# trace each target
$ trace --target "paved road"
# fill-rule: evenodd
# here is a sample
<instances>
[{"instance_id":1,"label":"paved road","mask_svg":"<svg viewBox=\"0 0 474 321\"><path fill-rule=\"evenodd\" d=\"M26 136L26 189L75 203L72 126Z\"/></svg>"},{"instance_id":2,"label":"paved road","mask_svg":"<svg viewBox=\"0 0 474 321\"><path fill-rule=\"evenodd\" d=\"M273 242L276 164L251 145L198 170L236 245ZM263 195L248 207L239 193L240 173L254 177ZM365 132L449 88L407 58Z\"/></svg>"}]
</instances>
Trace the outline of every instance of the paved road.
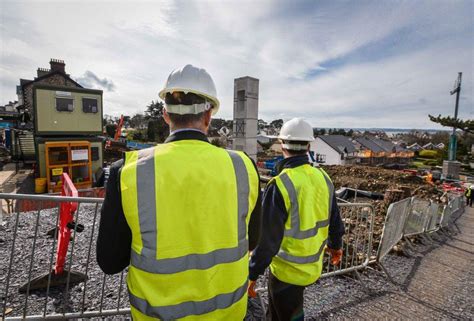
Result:
<instances>
[{"instance_id":1,"label":"paved road","mask_svg":"<svg viewBox=\"0 0 474 321\"><path fill-rule=\"evenodd\" d=\"M403 282L400 290L387 291L368 296L347 306L342 306L323 317L331 319L349 318L354 319L404 319L408 320L427 319L461 319L470 320L474 319L474 296L472 292L474 288L474 208L468 208L457 222L460 232L455 233L440 245L432 247L416 259L408 276Z\"/></svg>"}]
</instances>

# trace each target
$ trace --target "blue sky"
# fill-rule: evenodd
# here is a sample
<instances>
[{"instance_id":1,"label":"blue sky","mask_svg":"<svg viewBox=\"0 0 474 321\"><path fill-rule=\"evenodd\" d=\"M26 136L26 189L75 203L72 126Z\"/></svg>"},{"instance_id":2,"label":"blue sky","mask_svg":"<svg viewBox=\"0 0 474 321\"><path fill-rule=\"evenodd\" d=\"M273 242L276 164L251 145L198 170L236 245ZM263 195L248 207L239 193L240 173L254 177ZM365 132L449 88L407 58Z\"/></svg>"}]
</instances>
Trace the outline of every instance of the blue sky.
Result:
<instances>
[{"instance_id":1,"label":"blue sky","mask_svg":"<svg viewBox=\"0 0 474 321\"><path fill-rule=\"evenodd\" d=\"M437 128L428 119L427 114L453 114L455 97L448 95L459 70L463 72L463 85L459 117L473 119L474 88L474 1L400 1L155 1L151 2L77 1L48 2L44 1L0 1L0 105L15 99L15 86L20 78L32 79L38 67L48 67L49 58L65 59L67 72L84 85L104 89L104 113L115 115L140 113L151 100L155 100L170 71L189 63L206 68L214 78L222 105L217 117L232 118L233 78L249 75L260 79L259 117L265 119L303 117L318 127L362 127Z\"/></svg>"}]
</instances>

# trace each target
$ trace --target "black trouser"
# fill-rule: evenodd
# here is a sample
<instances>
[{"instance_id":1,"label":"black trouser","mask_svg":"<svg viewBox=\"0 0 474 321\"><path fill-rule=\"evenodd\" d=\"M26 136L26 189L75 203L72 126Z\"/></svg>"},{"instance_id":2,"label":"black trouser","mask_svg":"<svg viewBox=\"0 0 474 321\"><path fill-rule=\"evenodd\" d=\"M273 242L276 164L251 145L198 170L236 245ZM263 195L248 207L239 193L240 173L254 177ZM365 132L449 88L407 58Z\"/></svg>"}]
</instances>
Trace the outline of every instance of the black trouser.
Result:
<instances>
[{"instance_id":1,"label":"black trouser","mask_svg":"<svg viewBox=\"0 0 474 321\"><path fill-rule=\"evenodd\" d=\"M468 204L466 205L470 205L468 206L472 207L473 199L472 195L471 197L468 198L467 201L468 199Z\"/></svg>"},{"instance_id":2,"label":"black trouser","mask_svg":"<svg viewBox=\"0 0 474 321\"><path fill-rule=\"evenodd\" d=\"M299 286L286 283L279 280L270 272L269 279L268 292L269 304L267 314L267 320L276 321L295 321L304 320L303 302L304 300L303 295L305 287L303 286Z\"/></svg>"}]
</instances>

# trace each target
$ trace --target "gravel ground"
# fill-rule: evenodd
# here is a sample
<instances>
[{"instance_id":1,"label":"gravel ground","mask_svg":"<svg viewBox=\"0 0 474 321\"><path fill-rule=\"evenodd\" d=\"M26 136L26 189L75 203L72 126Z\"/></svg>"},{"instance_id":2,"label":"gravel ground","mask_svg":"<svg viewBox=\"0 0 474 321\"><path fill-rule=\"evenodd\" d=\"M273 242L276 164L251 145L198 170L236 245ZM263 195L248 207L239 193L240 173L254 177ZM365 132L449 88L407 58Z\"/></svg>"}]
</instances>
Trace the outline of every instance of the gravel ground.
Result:
<instances>
[{"instance_id":1,"label":"gravel ground","mask_svg":"<svg viewBox=\"0 0 474 321\"><path fill-rule=\"evenodd\" d=\"M472 247L473 215L469 215L470 221L461 227L462 232L449 238L438 233L433 244L424 241L415 243L415 250L410 257L392 254L388 255L383 262L399 286L392 285L380 272L368 269L360 273L360 281L352 275L326 278L307 288L305 295L305 312L307 320L350 318L414 318L422 318L429 307L434 311L431 316L442 318L458 318L465 319L474 318L473 302L470 290L474 284L473 256ZM118 299L122 275L106 276L102 306L101 297L104 275L95 262L95 242L97 235L97 222L92 236L94 223L95 205L82 205L78 222L85 225L85 231L75 236L72 270L84 273L88 270L89 279L86 284L71 285L67 299L62 289L52 289L46 299L45 292L35 291L28 297L27 315L42 314L46 303L46 313L81 312L84 286L86 286L84 310L91 311L101 309L129 308L125 284L121 286L120 303ZM34 238L37 213L20 213L13 266L6 306L11 310L7 316L20 316L24 313L25 295L18 293L18 288L27 281ZM57 209L42 210L38 222L38 235L33 259L32 278L47 273L51 257L51 250L54 240L45 235L47 231L55 226ZM5 225L0 228L0 293L3 305L5 298L5 286L16 216L5 217ZM249 299L249 313L245 320L262 320L263 313L259 299ZM462 254L471 254L467 258L469 264L457 261ZM93 241L91 249L90 264L86 266L91 236ZM450 270L450 276L454 279L446 283L445 270ZM260 277L259 286L264 286L265 278ZM266 305L266 293L262 292L261 296ZM419 300L425 300L431 304L422 305ZM438 294L445 291L448 295ZM459 221L464 221L464 214Z\"/></svg>"},{"instance_id":2,"label":"gravel ground","mask_svg":"<svg viewBox=\"0 0 474 321\"><path fill-rule=\"evenodd\" d=\"M415 251L406 251L409 256L389 254L382 262L398 285L391 284L382 272L370 268L359 273L360 281L352 275L324 278L305 290L305 320L338 319L364 319L368 320L379 319L451 319L474 320L474 298L471 292L474 285L474 253L471 249L474 245L474 213L472 209L469 215L463 214L458 223L462 232L448 236L440 232L432 236L433 242L415 240ZM252 308L259 309L258 300L254 300ZM266 305L267 297L265 292L262 297ZM261 316L260 310L254 320Z\"/></svg>"},{"instance_id":3,"label":"gravel ground","mask_svg":"<svg viewBox=\"0 0 474 321\"><path fill-rule=\"evenodd\" d=\"M70 286L67 298L65 294L65 287L51 289L46 301L46 291L33 291L28 298L26 314L31 315L43 314L46 303L46 313L80 312L84 296L84 311L92 311L102 309L114 309L118 307L128 308L128 298L125 283L120 286L121 275L106 276L102 273L95 260L95 251L98 222L100 213L97 214L94 230L95 205L80 205L80 213L76 221L85 226L84 232L76 234L74 245L74 254L71 270L75 272L87 273L88 277L87 282ZM18 316L23 314L26 299L25 295L18 292L19 287L28 282L28 275L32 254L36 223L38 219L37 241L35 247L31 277L34 278L48 273L54 240L45 234L56 225L57 209L41 210L39 217L36 212L20 213L17 235L15 245L13 266L11 274L6 307L11 310L7 316ZM16 215L6 216L4 226L0 227L0 290L3 305L5 299L5 286L10 258L16 219ZM90 240L93 232L90 261L87 266ZM102 288L104 284L104 294L101 306ZM66 266L69 267L69 254L66 261ZM118 302L120 288L121 288L121 300ZM72 240L68 249L72 248ZM84 286L87 290L84 295Z\"/></svg>"}]
</instances>

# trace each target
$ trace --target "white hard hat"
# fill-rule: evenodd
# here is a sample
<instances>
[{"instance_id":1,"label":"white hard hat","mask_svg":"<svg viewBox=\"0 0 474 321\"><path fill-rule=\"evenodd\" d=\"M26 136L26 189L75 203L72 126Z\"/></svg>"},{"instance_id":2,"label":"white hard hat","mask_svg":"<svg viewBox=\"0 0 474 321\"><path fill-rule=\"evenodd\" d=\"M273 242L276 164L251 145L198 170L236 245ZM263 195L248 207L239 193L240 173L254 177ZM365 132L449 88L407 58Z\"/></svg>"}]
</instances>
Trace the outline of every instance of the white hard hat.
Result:
<instances>
[{"instance_id":1,"label":"white hard hat","mask_svg":"<svg viewBox=\"0 0 474 321\"><path fill-rule=\"evenodd\" d=\"M205 104L185 105L165 105L165 107L168 112L182 114L196 114L208 110L212 103L212 115L216 114L219 108L219 99L218 101L215 85L212 78L205 69L198 68L188 64L182 68L173 71L168 78L163 89L159 93L159 97L164 100L167 93L179 92L192 93L206 98L210 103Z\"/></svg>"},{"instance_id":2,"label":"white hard hat","mask_svg":"<svg viewBox=\"0 0 474 321\"><path fill-rule=\"evenodd\" d=\"M300 141L309 142L314 140L313 130L312 126L301 118L294 118L283 124L279 134L278 138L284 141ZM283 142L282 145L283 148L291 150L303 150L307 148L298 144L294 144Z\"/></svg>"}]
</instances>

